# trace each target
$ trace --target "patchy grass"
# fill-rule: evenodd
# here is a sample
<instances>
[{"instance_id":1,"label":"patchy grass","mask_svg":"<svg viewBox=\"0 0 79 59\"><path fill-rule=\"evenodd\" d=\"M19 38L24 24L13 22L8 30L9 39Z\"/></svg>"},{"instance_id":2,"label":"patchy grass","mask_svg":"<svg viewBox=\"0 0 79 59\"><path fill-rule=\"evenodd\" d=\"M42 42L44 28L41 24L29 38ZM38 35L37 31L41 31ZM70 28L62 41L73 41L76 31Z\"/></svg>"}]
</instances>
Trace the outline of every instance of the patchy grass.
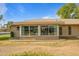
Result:
<instances>
[{"instance_id":1,"label":"patchy grass","mask_svg":"<svg viewBox=\"0 0 79 59\"><path fill-rule=\"evenodd\" d=\"M41 52L41 50L38 54L38 52L27 51L29 52L17 53L19 54L12 54L8 56L69 56L63 53L60 54L54 53L51 54L46 52ZM71 56L72 56L72 55L71 54Z\"/></svg>"},{"instance_id":2,"label":"patchy grass","mask_svg":"<svg viewBox=\"0 0 79 59\"><path fill-rule=\"evenodd\" d=\"M8 40L10 38L10 34L4 34L0 35L0 40Z\"/></svg>"},{"instance_id":3,"label":"patchy grass","mask_svg":"<svg viewBox=\"0 0 79 59\"><path fill-rule=\"evenodd\" d=\"M53 56L53 53L52 55L44 52L38 52L40 53L29 51L27 52L25 52L16 54L12 54L12 56Z\"/></svg>"}]
</instances>

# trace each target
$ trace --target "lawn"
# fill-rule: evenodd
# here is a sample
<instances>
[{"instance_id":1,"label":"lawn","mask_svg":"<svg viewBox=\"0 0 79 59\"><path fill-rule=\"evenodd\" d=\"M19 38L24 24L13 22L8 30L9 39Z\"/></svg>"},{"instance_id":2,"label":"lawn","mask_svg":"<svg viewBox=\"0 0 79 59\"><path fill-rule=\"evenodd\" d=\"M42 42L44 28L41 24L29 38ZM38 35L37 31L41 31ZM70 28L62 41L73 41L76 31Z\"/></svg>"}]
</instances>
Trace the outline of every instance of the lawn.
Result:
<instances>
[{"instance_id":1,"label":"lawn","mask_svg":"<svg viewBox=\"0 0 79 59\"><path fill-rule=\"evenodd\" d=\"M8 40L10 38L10 34L1 34L0 36L0 40Z\"/></svg>"},{"instance_id":2,"label":"lawn","mask_svg":"<svg viewBox=\"0 0 79 59\"><path fill-rule=\"evenodd\" d=\"M57 40L32 40L32 41L28 39L29 40L8 40L0 41L0 55L4 55L7 56L5 55L14 56L79 56L79 40L63 40L65 39L61 40L63 39Z\"/></svg>"}]
</instances>

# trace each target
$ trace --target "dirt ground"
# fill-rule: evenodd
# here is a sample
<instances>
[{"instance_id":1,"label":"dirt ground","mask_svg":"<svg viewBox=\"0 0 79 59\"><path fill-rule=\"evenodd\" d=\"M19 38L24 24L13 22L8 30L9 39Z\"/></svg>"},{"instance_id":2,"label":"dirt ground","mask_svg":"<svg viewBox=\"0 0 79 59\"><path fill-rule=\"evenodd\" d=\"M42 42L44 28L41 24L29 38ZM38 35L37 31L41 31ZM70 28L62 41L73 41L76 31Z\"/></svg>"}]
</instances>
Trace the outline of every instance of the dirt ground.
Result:
<instances>
[{"instance_id":1,"label":"dirt ground","mask_svg":"<svg viewBox=\"0 0 79 59\"><path fill-rule=\"evenodd\" d=\"M37 52L37 53L41 52L44 53L42 52L47 53L52 55L53 54L59 56L59 55L62 56L79 56L79 40L38 40L40 41L36 40L32 40L34 41L28 40L7 40L5 41L0 41L0 55L3 55L4 56L13 54L25 52L25 51L28 52L28 51L33 52Z\"/></svg>"}]
</instances>

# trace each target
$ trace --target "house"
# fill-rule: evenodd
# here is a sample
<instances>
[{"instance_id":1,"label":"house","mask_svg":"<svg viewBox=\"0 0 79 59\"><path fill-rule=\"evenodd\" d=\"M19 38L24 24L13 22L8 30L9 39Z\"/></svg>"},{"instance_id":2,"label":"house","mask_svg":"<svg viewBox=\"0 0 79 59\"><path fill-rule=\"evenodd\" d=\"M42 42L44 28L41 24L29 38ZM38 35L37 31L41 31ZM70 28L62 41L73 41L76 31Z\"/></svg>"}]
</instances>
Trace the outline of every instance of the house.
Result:
<instances>
[{"instance_id":1,"label":"house","mask_svg":"<svg viewBox=\"0 0 79 59\"><path fill-rule=\"evenodd\" d=\"M36 19L38 20L33 20L21 22L14 22L11 26L11 32L15 33L14 34L14 37L18 38L22 38L26 37L27 38L42 39L52 39L67 38L79 38L79 19L57 19L59 20L55 19Z\"/></svg>"},{"instance_id":2,"label":"house","mask_svg":"<svg viewBox=\"0 0 79 59\"><path fill-rule=\"evenodd\" d=\"M5 25L0 25L0 32L9 32L9 30L7 26L7 24L3 24Z\"/></svg>"}]
</instances>

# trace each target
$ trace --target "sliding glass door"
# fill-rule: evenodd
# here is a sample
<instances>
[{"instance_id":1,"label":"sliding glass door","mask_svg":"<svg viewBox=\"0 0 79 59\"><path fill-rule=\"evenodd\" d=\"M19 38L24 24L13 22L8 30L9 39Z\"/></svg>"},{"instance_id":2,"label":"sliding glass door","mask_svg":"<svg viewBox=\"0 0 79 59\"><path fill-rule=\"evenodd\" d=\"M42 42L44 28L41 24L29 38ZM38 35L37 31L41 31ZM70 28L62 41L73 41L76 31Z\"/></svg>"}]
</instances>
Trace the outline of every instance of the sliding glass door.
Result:
<instances>
[{"instance_id":1,"label":"sliding glass door","mask_svg":"<svg viewBox=\"0 0 79 59\"><path fill-rule=\"evenodd\" d=\"M21 29L22 35L27 35L28 37L29 33L29 26L22 26L22 31Z\"/></svg>"},{"instance_id":2,"label":"sliding glass door","mask_svg":"<svg viewBox=\"0 0 79 59\"><path fill-rule=\"evenodd\" d=\"M48 26L49 31L48 29L49 36L50 35L57 35L57 26L55 25L52 25Z\"/></svg>"},{"instance_id":3,"label":"sliding glass door","mask_svg":"<svg viewBox=\"0 0 79 59\"><path fill-rule=\"evenodd\" d=\"M55 25L48 25L46 26L41 26L41 35L56 35L57 33L57 26Z\"/></svg>"},{"instance_id":4,"label":"sliding glass door","mask_svg":"<svg viewBox=\"0 0 79 59\"><path fill-rule=\"evenodd\" d=\"M41 35L48 35L48 26L41 26Z\"/></svg>"},{"instance_id":5,"label":"sliding glass door","mask_svg":"<svg viewBox=\"0 0 79 59\"><path fill-rule=\"evenodd\" d=\"M22 26L22 31L21 29L22 35L30 36L29 35L31 36L32 35L38 35L38 26Z\"/></svg>"},{"instance_id":6,"label":"sliding glass door","mask_svg":"<svg viewBox=\"0 0 79 59\"><path fill-rule=\"evenodd\" d=\"M38 26L30 26L30 35L38 35Z\"/></svg>"}]
</instances>

